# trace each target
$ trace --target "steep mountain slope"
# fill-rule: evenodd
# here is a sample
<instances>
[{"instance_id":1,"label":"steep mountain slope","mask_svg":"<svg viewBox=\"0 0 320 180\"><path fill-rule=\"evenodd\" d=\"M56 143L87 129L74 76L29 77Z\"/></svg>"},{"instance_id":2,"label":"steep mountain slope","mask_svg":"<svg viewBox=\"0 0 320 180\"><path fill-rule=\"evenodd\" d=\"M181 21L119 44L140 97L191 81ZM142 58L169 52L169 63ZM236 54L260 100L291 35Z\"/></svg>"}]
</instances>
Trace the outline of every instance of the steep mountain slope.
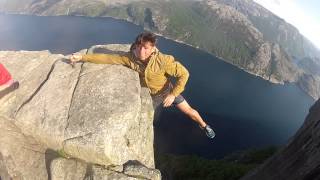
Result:
<instances>
[{"instance_id":1,"label":"steep mountain slope","mask_svg":"<svg viewBox=\"0 0 320 180\"><path fill-rule=\"evenodd\" d=\"M309 113L302 127L298 131L295 135L285 147L272 157L268 160L264 164L247 175L240 180L280 180L284 179L297 180L318 180L320 177L319 169L320 171L320 153L319 149L320 143L320 135L319 131L320 127L320 99L310 108Z\"/></svg>"}]
</instances>

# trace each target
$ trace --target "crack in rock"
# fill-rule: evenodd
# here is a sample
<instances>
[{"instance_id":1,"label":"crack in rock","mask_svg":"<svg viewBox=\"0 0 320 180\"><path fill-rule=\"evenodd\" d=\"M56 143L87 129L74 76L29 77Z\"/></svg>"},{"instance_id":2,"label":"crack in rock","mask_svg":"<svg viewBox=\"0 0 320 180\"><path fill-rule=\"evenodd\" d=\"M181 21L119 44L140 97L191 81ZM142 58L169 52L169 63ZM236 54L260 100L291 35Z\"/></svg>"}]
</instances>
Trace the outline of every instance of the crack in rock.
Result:
<instances>
[{"instance_id":1,"label":"crack in rock","mask_svg":"<svg viewBox=\"0 0 320 180\"><path fill-rule=\"evenodd\" d=\"M46 78L45 79L32 94L26 101L22 103L15 113L14 117L16 117L20 110L34 98L42 88L46 82L47 82L50 77L50 76L54 69L55 65L60 59L56 59L58 60L55 60L51 67L51 68L48 73Z\"/></svg>"}]
</instances>

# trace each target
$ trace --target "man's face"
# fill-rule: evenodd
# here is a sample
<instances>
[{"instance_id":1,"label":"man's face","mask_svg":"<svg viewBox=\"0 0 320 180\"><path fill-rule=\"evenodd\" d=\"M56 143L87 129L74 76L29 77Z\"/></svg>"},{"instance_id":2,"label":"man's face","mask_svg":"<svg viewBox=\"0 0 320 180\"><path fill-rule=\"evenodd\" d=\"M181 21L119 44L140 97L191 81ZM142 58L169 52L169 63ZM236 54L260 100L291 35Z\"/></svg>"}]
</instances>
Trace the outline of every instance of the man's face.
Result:
<instances>
[{"instance_id":1,"label":"man's face","mask_svg":"<svg viewBox=\"0 0 320 180\"><path fill-rule=\"evenodd\" d=\"M153 52L155 47L152 43L147 41L148 42L144 42L136 47L136 54L137 58L141 59L139 60L144 60L148 59Z\"/></svg>"}]
</instances>

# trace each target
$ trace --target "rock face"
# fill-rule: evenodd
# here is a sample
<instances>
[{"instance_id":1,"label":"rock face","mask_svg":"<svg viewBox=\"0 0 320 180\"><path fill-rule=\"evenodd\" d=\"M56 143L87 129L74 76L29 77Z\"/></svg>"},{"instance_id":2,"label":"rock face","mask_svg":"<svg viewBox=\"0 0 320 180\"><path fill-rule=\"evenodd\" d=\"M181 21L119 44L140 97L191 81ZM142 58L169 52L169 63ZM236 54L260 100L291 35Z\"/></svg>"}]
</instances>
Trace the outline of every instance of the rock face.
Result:
<instances>
[{"instance_id":1,"label":"rock face","mask_svg":"<svg viewBox=\"0 0 320 180\"><path fill-rule=\"evenodd\" d=\"M251 73L258 75L267 80L274 83L279 83L283 84L286 82L296 82L303 72L296 67L290 60L287 54L282 50L278 44L273 44L268 42L261 45L253 58L254 60L249 63L246 68ZM310 91L306 91L307 93Z\"/></svg>"},{"instance_id":2,"label":"rock face","mask_svg":"<svg viewBox=\"0 0 320 180\"><path fill-rule=\"evenodd\" d=\"M320 95L320 76L316 76L308 74L303 74L299 79L298 83L297 83L300 87L302 89L306 92L307 92L315 99L319 97Z\"/></svg>"},{"instance_id":3,"label":"rock face","mask_svg":"<svg viewBox=\"0 0 320 180\"><path fill-rule=\"evenodd\" d=\"M83 179L85 178L87 165L86 163L75 160L61 158L57 158L53 160L50 165L50 170L51 174L50 175L52 180L60 180Z\"/></svg>"},{"instance_id":4,"label":"rock face","mask_svg":"<svg viewBox=\"0 0 320 180\"><path fill-rule=\"evenodd\" d=\"M6 180L13 179L32 179L43 180L48 178L46 167L46 148L40 143L30 136L25 135L13 122L6 119L0 116L0 175L0 179ZM37 175L35 178L35 174Z\"/></svg>"},{"instance_id":5,"label":"rock face","mask_svg":"<svg viewBox=\"0 0 320 180\"><path fill-rule=\"evenodd\" d=\"M320 179L320 99L310 108L309 113L303 125L287 145L275 155L264 164L247 175L240 180L281 180L285 179L296 180L316 180Z\"/></svg>"},{"instance_id":6,"label":"rock face","mask_svg":"<svg viewBox=\"0 0 320 180\"><path fill-rule=\"evenodd\" d=\"M135 164L130 161L123 166L115 168L113 167L108 167L106 168L102 166L90 164L72 159L57 158L52 161L50 168L51 172L50 176L52 180L76 180L80 179L87 180L93 180L91 179L98 180L108 179L115 180L131 180L144 179L159 180L161 179L160 172L157 170L148 168L143 165L139 163Z\"/></svg>"},{"instance_id":7,"label":"rock face","mask_svg":"<svg viewBox=\"0 0 320 180\"><path fill-rule=\"evenodd\" d=\"M153 135L153 112L152 101L147 88L141 87L138 74L124 66L116 65L99 65L87 63L77 63L73 69L67 62L67 58L62 55L52 54L47 51L1 51L0 56L0 62L8 68L15 79L20 81L20 88L0 100L1 129L7 130L8 123L16 127L15 131L19 132L25 138L30 137L40 145L33 150L39 152L37 156L29 155L35 160L39 159L37 168L41 168L40 164L45 162L44 152L49 149L55 151L62 152L68 156L88 162L105 166L120 166L129 161L135 160L149 168L154 168ZM17 174L30 180L26 168L20 163L22 167L11 165L8 157L16 157L12 162L27 161L19 152L15 152L13 147L24 147L23 142L30 142L30 145L35 145L30 140L23 139L9 146L1 146L0 166L11 177ZM103 47L113 51L125 51L129 50L129 45L109 45ZM2 135L0 139L0 144L8 142L4 137L14 137L10 135L11 131L1 131ZM89 52L94 52L97 47L93 47ZM86 53L85 49L78 53ZM71 164L66 167L75 167ZM9 168L15 167L14 171ZM43 176L47 175L46 170Z\"/></svg>"}]
</instances>

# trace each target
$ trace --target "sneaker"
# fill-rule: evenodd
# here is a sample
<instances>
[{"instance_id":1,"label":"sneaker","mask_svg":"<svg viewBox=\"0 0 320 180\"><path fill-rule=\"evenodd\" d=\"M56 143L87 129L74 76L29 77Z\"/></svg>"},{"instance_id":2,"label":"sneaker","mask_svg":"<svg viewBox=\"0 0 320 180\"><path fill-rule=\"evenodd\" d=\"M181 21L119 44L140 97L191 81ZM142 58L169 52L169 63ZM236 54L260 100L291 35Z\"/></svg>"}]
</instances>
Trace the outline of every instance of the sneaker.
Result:
<instances>
[{"instance_id":1,"label":"sneaker","mask_svg":"<svg viewBox=\"0 0 320 180\"><path fill-rule=\"evenodd\" d=\"M213 139L216 135L213 129L208 125L207 125L203 128L202 128L205 132L208 138L209 138Z\"/></svg>"}]
</instances>

